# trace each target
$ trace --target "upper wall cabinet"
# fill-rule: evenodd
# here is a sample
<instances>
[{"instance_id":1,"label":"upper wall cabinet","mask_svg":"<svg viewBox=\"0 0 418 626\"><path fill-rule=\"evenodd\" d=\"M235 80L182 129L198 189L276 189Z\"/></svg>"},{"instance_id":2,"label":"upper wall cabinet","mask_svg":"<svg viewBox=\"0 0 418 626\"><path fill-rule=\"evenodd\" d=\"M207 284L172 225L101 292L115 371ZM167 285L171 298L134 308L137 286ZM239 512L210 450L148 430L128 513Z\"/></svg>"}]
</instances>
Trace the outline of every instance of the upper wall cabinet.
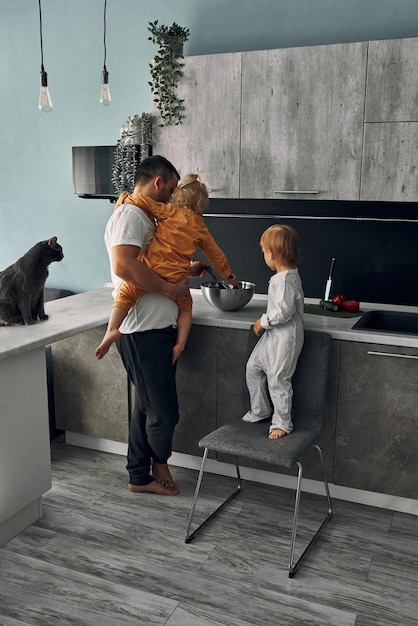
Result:
<instances>
[{"instance_id":1,"label":"upper wall cabinet","mask_svg":"<svg viewBox=\"0 0 418 626\"><path fill-rule=\"evenodd\" d=\"M187 57L178 95L185 100L186 118L178 127L159 127L157 122L154 129L153 152L163 154L177 166L181 175L198 170L210 190L211 197L235 198L322 199L393 201L417 201L418 185L416 147L418 138L418 38L344 44Z\"/></svg>"},{"instance_id":2,"label":"upper wall cabinet","mask_svg":"<svg viewBox=\"0 0 418 626\"><path fill-rule=\"evenodd\" d=\"M370 42L367 79L364 140L361 191L360 200L402 201L416 201L418 196L417 156L418 126L418 66L416 62L418 55L418 38Z\"/></svg>"},{"instance_id":3,"label":"upper wall cabinet","mask_svg":"<svg viewBox=\"0 0 418 626\"><path fill-rule=\"evenodd\" d=\"M153 154L161 154L171 160L182 176L191 172L200 172L203 181L208 187L211 197L239 197L240 120L241 98L241 53L232 53L189 57L185 59L184 75L178 89L178 95L185 100L186 118L180 126L158 127L158 118L153 130Z\"/></svg>"},{"instance_id":4,"label":"upper wall cabinet","mask_svg":"<svg viewBox=\"0 0 418 626\"><path fill-rule=\"evenodd\" d=\"M403 39L376 41L369 42L369 50L365 116L365 122L395 122L418 121L418 38Z\"/></svg>"},{"instance_id":5,"label":"upper wall cabinet","mask_svg":"<svg viewBox=\"0 0 418 626\"><path fill-rule=\"evenodd\" d=\"M341 199L359 200L366 69L367 43L333 45L249 52L242 55L241 170L240 197L274 198Z\"/></svg>"}]
</instances>

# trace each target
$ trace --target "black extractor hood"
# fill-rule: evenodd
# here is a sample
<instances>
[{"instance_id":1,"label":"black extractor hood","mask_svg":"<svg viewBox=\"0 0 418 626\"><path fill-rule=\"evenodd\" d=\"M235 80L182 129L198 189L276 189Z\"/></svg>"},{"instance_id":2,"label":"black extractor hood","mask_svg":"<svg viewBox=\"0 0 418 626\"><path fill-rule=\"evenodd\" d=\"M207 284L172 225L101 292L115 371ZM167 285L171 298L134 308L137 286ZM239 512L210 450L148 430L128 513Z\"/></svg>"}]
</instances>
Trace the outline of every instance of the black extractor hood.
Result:
<instances>
[{"instance_id":1,"label":"black extractor hood","mask_svg":"<svg viewBox=\"0 0 418 626\"><path fill-rule=\"evenodd\" d=\"M112 171L114 163L114 156L115 146L83 146L72 148L73 191L81 198L100 199L108 199L114 202L118 196L112 181Z\"/></svg>"}]
</instances>

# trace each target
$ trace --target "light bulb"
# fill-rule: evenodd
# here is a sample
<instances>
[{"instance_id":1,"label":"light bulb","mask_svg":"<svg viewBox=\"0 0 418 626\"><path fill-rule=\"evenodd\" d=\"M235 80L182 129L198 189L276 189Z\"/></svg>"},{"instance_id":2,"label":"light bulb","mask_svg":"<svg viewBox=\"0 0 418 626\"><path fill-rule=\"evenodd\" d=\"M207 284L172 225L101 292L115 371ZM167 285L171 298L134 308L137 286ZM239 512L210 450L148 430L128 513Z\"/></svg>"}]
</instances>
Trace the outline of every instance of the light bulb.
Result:
<instances>
[{"instance_id":1,"label":"light bulb","mask_svg":"<svg viewBox=\"0 0 418 626\"><path fill-rule=\"evenodd\" d=\"M41 68L40 76L40 80L39 107L40 111L45 112L50 112L53 107L52 100L49 92L47 80L47 73Z\"/></svg>"},{"instance_id":2,"label":"light bulb","mask_svg":"<svg viewBox=\"0 0 418 626\"><path fill-rule=\"evenodd\" d=\"M108 73L105 67L102 72L102 81L100 97L100 103L104 106L108 106L111 102L111 97L108 82Z\"/></svg>"}]
</instances>

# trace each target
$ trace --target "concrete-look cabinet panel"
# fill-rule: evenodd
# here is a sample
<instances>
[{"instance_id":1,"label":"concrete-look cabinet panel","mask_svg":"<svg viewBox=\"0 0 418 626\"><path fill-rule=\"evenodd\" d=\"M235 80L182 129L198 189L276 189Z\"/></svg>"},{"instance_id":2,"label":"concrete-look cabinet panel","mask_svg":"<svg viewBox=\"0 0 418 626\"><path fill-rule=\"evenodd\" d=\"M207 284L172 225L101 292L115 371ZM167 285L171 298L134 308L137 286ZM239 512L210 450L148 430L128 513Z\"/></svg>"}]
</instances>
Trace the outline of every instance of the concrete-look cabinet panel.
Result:
<instances>
[{"instance_id":1,"label":"concrete-look cabinet panel","mask_svg":"<svg viewBox=\"0 0 418 626\"><path fill-rule=\"evenodd\" d=\"M119 354L114 345L104 359L98 361L94 355L95 348L99 344L105 330L103 326L57 342L52 345L55 414L58 428L72 432L124 443L128 440L129 409L128 404L128 379ZM177 382L180 418L173 441L173 451L192 454L200 454L197 444L200 438L216 427L216 329L193 325L186 349L177 364ZM129 390L133 399L134 389L131 385Z\"/></svg>"},{"instance_id":2,"label":"concrete-look cabinet panel","mask_svg":"<svg viewBox=\"0 0 418 626\"><path fill-rule=\"evenodd\" d=\"M418 138L418 122L396 122L392 123L365 123L361 191L360 199L366 201L416 202L418 195L418 166L416 157Z\"/></svg>"},{"instance_id":3,"label":"concrete-look cabinet panel","mask_svg":"<svg viewBox=\"0 0 418 626\"><path fill-rule=\"evenodd\" d=\"M180 417L173 439L173 451L201 456L202 452L197 443L202 437L216 428L216 392L217 388L216 359L217 329L213 327L193 326L185 349L178 362L176 375Z\"/></svg>"},{"instance_id":4,"label":"concrete-look cabinet panel","mask_svg":"<svg viewBox=\"0 0 418 626\"><path fill-rule=\"evenodd\" d=\"M250 52L243 53L242 68L242 120L240 196L244 198L251 197L263 198L344 199L358 200L359 196L365 89L367 43L355 43Z\"/></svg>"},{"instance_id":5,"label":"concrete-look cabinet panel","mask_svg":"<svg viewBox=\"0 0 418 626\"><path fill-rule=\"evenodd\" d=\"M116 347L112 346L108 354L100 362L95 356L95 349L102 339L106 326L102 326L57 342L52 345L55 415L57 428L95 437L127 443L128 429L128 387L127 376Z\"/></svg>"},{"instance_id":6,"label":"concrete-look cabinet panel","mask_svg":"<svg viewBox=\"0 0 418 626\"><path fill-rule=\"evenodd\" d=\"M417 61L418 55L418 38L401 39L374 41L369 42L369 47L367 81L365 115L365 122L395 122L418 121L418 101L417 97L418 69Z\"/></svg>"},{"instance_id":7,"label":"concrete-look cabinet panel","mask_svg":"<svg viewBox=\"0 0 418 626\"><path fill-rule=\"evenodd\" d=\"M416 349L351 342L341 342L341 347L334 482L340 485L414 499L418 499L418 456L417 451L418 415L418 353Z\"/></svg>"},{"instance_id":8,"label":"concrete-look cabinet panel","mask_svg":"<svg viewBox=\"0 0 418 626\"><path fill-rule=\"evenodd\" d=\"M416 148L418 136L418 101L417 97L418 69L416 61L418 54L418 38L369 41L363 153L360 200L370 201L416 202L418 190L417 175Z\"/></svg>"},{"instance_id":9,"label":"concrete-look cabinet panel","mask_svg":"<svg viewBox=\"0 0 418 626\"><path fill-rule=\"evenodd\" d=\"M230 198L239 196L240 121L241 95L241 53L237 53L194 56L185 59L184 74L177 91L179 97L185 100L185 119L180 125L159 127L158 111L153 130L153 153L163 155L174 163L181 176L191 172L199 172L212 197Z\"/></svg>"}]
</instances>

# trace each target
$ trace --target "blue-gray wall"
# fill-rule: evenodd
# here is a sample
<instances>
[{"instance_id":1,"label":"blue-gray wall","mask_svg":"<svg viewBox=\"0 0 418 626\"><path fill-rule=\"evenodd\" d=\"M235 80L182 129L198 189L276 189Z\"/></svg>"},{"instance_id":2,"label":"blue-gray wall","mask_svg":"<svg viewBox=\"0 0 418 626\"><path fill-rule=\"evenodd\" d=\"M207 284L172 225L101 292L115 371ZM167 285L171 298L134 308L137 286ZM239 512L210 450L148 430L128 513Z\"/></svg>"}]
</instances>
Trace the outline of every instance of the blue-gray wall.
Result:
<instances>
[{"instance_id":1,"label":"blue-gray wall","mask_svg":"<svg viewBox=\"0 0 418 626\"><path fill-rule=\"evenodd\" d=\"M174 21L191 29L191 35L184 52L189 55L246 50L418 36L418 0L152 0L108 0L107 19L107 66L110 73L112 105L105 109L98 102L103 61L103 0L42 0L43 18L44 60L54 107L50 114L40 113L37 106L39 86L40 55L38 7L36 0L0 0L0 270L11 263L37 241L57 235L64 248L65 260L51 267L48 285L81 291L102 287L109 279L108 262L103 242L103 230L113 207L106 200L80 200L72 192L71 149L73 145L110 145L117 141L121 124L130 115L151 110L151 97L149 89L149 63L156 49L148 39L147 22L158 19L160 23L169 25Z\"/></svg>"}]
</instances>

